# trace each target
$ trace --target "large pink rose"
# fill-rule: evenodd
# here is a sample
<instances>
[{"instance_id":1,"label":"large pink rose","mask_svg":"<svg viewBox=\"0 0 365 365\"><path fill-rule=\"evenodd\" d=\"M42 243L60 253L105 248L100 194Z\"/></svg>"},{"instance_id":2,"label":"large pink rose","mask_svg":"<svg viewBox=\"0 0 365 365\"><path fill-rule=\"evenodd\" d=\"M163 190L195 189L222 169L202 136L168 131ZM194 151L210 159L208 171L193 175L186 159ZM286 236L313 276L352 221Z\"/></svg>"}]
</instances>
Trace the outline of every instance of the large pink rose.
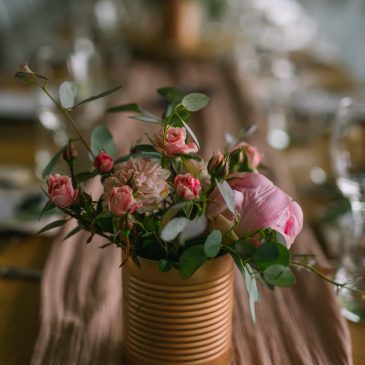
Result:
<instances>
[{"instance_id":1,"label":"large pink rose","mask_svg":"<svg viewBox=\"0 0 365 365\"><path fill-rule=\"evenodd\" d=\"M164 134L162 129L155 139L155 147L160 153L164 153L169 156L180 154L185 154L194 153L198 152L198 146L193 142L186 144L186 129L177 127L169 127L166 132L165 137L165 144L164 141Z\"/></svg>"},{"instance_id":2,"label":"large pink rose","mask_svg":"<svg viewBox=\"0 0 365 365\"><path fill-rule=\"evenodd\" d=\"M78 195L78 189L74 189L71 178L69 176L65 176L58 174L53 174L48 177L47 181L48 185L48 195L51 202L55 205L60 208L66 208L74 204L76 199Z\"/></svg>"},{"instance_id":3,"label":"large pink rose","mask_svg":"<svg viewBox=\"0 0 365 365\"><path fill-rule=\"evenodd\" d=\"M108 197L108 207L111 212L118 216L122 216L128 213L132 213L138 208L138 204L136 202L134 198L132 189L129 186L125 185L120 187L115 187L109 192Z\"/></svg>"},{"instance_id":4,"label":"large pink rose","mask_svg":"<svg viewBox=\"0 0 365 365\"><path fill-rule=\"evenodd\" d=\"M290 247L301 230L303 223L303 214L299 205L289 196L276 186L268 179L264 176L258 173L253 173L246 172L232 174L228 181L234 192L236 209L240 216L240 222L234 230L238 237L242 237L258 229L266 227L270 227L282 234L286 241L288 248ZM215 219L218 215L222 215L229 221L233 222L233 214L228 210L220 192L216 189L210 196L211 202L207 209L207 214L210 219Z\"/></svg>"},{"instance_id":5,"label":"large pink rose","mask_svg":"<svg viewBox=\"0 0 365 365\"><path fill-rule=\"evenodd\" d=\"M254 169L258 167L261 162L262 158L263 160L263 155L256 147L252 146L246 142L241 142L231 148L231 152L241 149L244 149L245 153L247 157L249 166Z\"/></svg>"},{"instance_id":6,"label":"large pink rose","mask_svg":"<svg viewBox=\"0 0 365 365\"><path fill-rule=\"evenodd\" d=\"M201 188L201 187L200 183L198 179L193 177L191 174L180 174L175 177L174 182L174 186L178 195L187 200L191 200L195 199L199 195Z\"/></svg>"},{"instance_id":7,"label":"large pink rose","mask_svg":"<svg viewBox=\"0 0 365 365\"><path fill-rule=\"evenodd\" d=\"M113 187L122 186L127 184L133 186L133 190L135 191L135 197L141 207L140 208L141 211L148 211L156 209L162 201L166 198L170 191L170 187L167 180L170 175L170 171L162 168L157 162L149 159L141 158L131 158L128 160L120 164L115 167L113 176L107 178L104 182L105 191L108 193Z\"/></svg>"}]
</instances>

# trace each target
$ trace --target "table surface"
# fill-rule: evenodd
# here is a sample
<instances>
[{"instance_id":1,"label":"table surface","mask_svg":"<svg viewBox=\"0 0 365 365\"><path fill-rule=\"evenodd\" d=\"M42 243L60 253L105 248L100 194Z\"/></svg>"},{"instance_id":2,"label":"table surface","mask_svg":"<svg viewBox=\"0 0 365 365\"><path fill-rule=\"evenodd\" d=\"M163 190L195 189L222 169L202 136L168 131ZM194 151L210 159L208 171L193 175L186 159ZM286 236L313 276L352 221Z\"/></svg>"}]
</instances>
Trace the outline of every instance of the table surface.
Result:
<instances>
[{"instance_id":1,"label":"table surface","mask_svg":"<svg viewBox=\"0 0 365 365\"><path fill-rule=\"evenodd\" d=\"M0 364L19 365L29 363L38 331L38 322L40 299L40 283L35 281L0 279ZM51 245L52 239L36 236L24 236L26 237L0 238L0 266L18 266L32 268L42 268L47 258ZM29 139L27 132L22 132L22 139L14 139L13 144L9 139L6 148L0 147L0 161L11 160L14 156L16 151L17 158L24 164L30 164L34 146L34 140ZM355 365L365 365L365 324L359 324L349 323L353 347L353 357ZM282 157L290 159L290 149Z\"/></svg>"}]
</instances>

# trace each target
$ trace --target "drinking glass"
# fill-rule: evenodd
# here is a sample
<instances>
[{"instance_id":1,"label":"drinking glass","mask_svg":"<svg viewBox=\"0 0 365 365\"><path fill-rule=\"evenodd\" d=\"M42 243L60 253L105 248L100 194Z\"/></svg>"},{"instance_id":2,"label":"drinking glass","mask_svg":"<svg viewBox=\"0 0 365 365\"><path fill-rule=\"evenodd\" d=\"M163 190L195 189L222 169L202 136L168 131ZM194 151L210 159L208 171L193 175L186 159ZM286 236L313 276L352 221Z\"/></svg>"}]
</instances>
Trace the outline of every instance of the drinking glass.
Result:
<instances>
[{"instance_id":1,"label":"drinking glass","mask_svg":"<svg viewBox=\"0 0 365 365\"><path fill-rule=\"evenodd\" d=\"M331 152L337 184L344 196L348 197L351 203L352 215L350 221L345 224L343 230L343 253L341 259L341 263L336 275L337 282L349 282L354 286L360 289L365 290L365 99L355 99L347 97L341 100L335 126L332 134L331 147ZM343 313L346 318L356 322L365 321L365 301L357 295L346 289L340 289L339 298L343 307Z\"/></svg>"}]
</instances>

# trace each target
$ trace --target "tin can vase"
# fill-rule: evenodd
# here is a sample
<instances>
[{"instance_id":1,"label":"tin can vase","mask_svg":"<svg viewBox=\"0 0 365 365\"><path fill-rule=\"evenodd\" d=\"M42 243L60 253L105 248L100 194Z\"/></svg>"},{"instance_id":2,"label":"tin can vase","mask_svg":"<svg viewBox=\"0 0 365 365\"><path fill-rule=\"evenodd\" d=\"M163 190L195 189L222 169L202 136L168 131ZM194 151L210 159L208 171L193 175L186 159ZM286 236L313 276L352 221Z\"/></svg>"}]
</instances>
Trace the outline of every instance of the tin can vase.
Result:
<instances>
[{"instance_id":1,"label":"tin can vase","mask_svg":"<svg viewBox=\"0 0 365 365\"><path fill-rule=\"evenodd\" d=\"M230 255L225 255L207 261L187 280L182 279L177 270L173 269L168 272L160 272L156 261L140 258L141 267L137 267L130 259L123 268L123 364L134 365L229 365L231 358L233 292L233 261Z\"/></svg>"}]
</instances>

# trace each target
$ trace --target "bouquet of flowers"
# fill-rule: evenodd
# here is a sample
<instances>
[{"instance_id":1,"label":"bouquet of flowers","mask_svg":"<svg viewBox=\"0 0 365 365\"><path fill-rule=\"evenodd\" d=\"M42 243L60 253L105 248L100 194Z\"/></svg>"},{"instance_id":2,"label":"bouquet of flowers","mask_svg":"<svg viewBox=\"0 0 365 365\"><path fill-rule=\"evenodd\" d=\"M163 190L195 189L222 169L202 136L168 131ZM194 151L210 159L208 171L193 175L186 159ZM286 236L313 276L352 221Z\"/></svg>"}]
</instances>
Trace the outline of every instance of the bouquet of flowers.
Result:
<instances>
[{"instance_id":1,"label":"bouquet of flowers","mask_svg":"<svg viewBox=\"0 0 365 365\"><path fill-rule=\"evenodd\" d=\"M129 118L139 121L153 123L156 127L156 134L148 137L148 143L138 143L132 147L129 154L116 158L116 150L111 133L103 126L99 125L92 131L90 145L85 141L70 114L73 109L82 104L107 95L117 89L113 89L75 104L75 87L68 82L61 85L59 101L47 91L47 78L31 71L26 65L15 75L19 80L38 85L47 93L74 128L77 135L55 155L43 172L49 189L46 193L48 201L42 213L56 208L69 217L77 220L77 225L66 237L73 235L82 230L90 232L89 243L95 234L102 236L107 240L104 246L115 244L124 251L124 260L132 260L138 266L140 257L157 260L160 271L178 270L182 278L187 279L193 275L205 261L229 253L244 277L251 304L258 300L257 280L270 288L291 286L296 282L292 267L304 267L315 272L338 287L345 287L351 290L346 283L340 284L323 275L302 258L297 261L289 250L302 228L303 214L299 204L258 171L263 156L258 149L243 141L227 148L224 152L216 151L206 163L199 154L199 142L188 124L190 114L206 107L210 99L202 93L185 94L176 88L162 88L157 92L167 100L168 105L160 118L142 109L136 104L126 104L110 108L108 112L129 112L134 114ZM88 171L75 174L74 169L78 154L74 146L75 140L81 140L89 152L92 164ZM103 193L97 197L90 195L84 182L99 177L103 187ZM69 175L63 175L53 172L57 160L62 157L69 168ZM41 232L63 225L68 219L61 219L44 227Z\"/></svg>"}]
</instances>

